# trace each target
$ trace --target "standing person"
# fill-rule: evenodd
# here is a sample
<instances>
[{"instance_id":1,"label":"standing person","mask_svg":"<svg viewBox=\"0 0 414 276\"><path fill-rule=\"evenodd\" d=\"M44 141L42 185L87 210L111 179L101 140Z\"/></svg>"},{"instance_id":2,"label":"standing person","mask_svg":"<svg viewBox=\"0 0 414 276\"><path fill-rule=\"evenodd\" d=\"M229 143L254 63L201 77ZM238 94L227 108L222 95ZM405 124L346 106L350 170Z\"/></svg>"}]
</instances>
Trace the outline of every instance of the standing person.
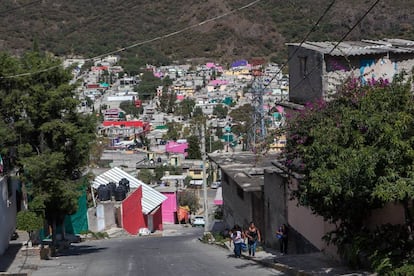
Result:
<instances>
[{"instance_id":1,"label":"standing person","mask_svg":"<svg viewBox=\"0 0 414 276\"><path fill-rule=\"evenodd\" d=\"M280 251L280 252L282 255L287 254L288 240L288 228L286 224L282 224L276 232L277 238L279 239Z\"/></svg>"},{"instance_id":2,"label":"standing person","mask_svg":"<svg viewBox=\"0 0 414 276\"><path fill-rule=\"evenodd\" d=\"M243 234L240 226L236 224L233 228L231 232L231 238L233 242L234 246L234 253L236 258L240 258L241 256L241 249L242 251L241 244L243 243L244 237L243 239Z\"/></svg>"},{"instance_id":3,"label":"standing person","mask_svg":"<svg viewBox=\"0 0 414 276\"><path fill-rule=\"evenodd\" d=\"M253 256L254 257L255 255L257 243L261 241L261 237L259 229L255 226L254 222L250 222L249 227L246 231L246 235L248 239L248 244L249 256Z\"/></svg>"}]
</instances>

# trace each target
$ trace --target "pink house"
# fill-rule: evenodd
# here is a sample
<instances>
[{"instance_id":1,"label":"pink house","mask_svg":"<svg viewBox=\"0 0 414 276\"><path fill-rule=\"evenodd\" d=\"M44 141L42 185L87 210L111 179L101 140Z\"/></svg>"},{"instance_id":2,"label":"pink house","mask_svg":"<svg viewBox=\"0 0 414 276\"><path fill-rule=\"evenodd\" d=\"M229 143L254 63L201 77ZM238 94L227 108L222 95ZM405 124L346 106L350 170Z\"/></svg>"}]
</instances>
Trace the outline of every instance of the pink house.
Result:
<instances>
[{"instance_id":1,"label":"pink house","mask_svg":"<svg viewBox=\"0 0 414 276\"><path fill-rule=\"evenodd\" d=\"M183 141L177 140L177 142L173 141L168 141L165 149L167 153L178 154L183 154L185 158L186 157L188 156L188 144L186 140L185 142Z\"/></svg>"},{"instance_id":2,"label":"pink house","mask_svg":"<svg viewBox=\"0 0 414 276\"><path fill-rule=\"evenodd\" d=\"M170 223L174 224L176 222L177 212L178 209L176 187L167 187L169 186L161 187L161 186L156 188L156 190L164 195L167 199L163 202L161 207L162 209L162 219L163 223Z\"/></svg>"}]
</instances>

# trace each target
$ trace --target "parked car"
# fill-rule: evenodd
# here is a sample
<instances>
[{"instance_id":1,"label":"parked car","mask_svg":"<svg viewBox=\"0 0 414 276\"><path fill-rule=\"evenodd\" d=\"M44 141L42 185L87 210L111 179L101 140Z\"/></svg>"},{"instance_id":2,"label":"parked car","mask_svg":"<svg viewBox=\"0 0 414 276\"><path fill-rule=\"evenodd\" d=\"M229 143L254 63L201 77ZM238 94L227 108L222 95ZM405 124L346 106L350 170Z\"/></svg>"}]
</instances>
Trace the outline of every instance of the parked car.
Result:
<instances>
[{"instance_id":1,"label":"parked car","mask_svg":"<svg viewBox=\"0 0 414 276\"><path fill-rule=\"evenodd\" d=\"M212 182L210 186L212 189L216 189L220 187L221 187L221 182Z\"/></svg>"},{"instance_id":2,"label":"parked car","mask_svg":"<svg viewBox=\"0 0 414 276\"><path fill-rule=\"evenodd\" d=\"M198 227L196 226L204 227L205 223L204 217L202 216L195 216L192 224L193 227Z\"/></svg>"}]
</instances>

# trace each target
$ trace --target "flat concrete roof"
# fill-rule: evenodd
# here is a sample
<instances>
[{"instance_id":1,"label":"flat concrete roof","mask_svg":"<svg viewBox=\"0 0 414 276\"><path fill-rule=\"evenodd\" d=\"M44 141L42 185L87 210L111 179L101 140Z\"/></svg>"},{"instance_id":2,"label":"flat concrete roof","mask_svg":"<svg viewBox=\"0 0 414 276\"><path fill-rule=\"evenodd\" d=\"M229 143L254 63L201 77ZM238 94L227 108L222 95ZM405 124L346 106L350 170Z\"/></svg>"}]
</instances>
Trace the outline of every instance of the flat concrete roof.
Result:
<instances>
[{"instance_id":1,"label":"flat concrete roof","mask_svg":"<svg viewBox=\"0 0 414 276\"><path fill-rule=\"evenodd\" d=\"M209 159L211 160L241 187L244 191L249 192L261 191L262 187L264 184L264 171L267 169L274 169L273 161L278 159L279 154L258 155L251 152L238 152L226 153L222 152L220 153L214 153L208 154Z\"/></svg>"}]
</instances>

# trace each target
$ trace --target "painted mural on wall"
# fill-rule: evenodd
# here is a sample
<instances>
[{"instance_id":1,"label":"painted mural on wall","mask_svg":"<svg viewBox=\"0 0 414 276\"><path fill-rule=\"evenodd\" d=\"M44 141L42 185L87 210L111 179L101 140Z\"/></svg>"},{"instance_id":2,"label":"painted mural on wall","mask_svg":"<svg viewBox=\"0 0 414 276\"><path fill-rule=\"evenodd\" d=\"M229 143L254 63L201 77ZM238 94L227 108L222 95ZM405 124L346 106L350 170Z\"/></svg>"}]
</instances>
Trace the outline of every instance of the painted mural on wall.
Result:
<instances>
[{"instance_id":1,"label":"painted mural on wall","mask_svg":"<svg viewBox=\"0 0 414 276\"><path fill-rule=\"evenodd\" d=\"M397 71L396 63L387 58L376 59L360 59L360 77L363 83L365 83L369 80L377 80L381 79L386 80L392 80Z\"/></svg>"}]
</instances>

